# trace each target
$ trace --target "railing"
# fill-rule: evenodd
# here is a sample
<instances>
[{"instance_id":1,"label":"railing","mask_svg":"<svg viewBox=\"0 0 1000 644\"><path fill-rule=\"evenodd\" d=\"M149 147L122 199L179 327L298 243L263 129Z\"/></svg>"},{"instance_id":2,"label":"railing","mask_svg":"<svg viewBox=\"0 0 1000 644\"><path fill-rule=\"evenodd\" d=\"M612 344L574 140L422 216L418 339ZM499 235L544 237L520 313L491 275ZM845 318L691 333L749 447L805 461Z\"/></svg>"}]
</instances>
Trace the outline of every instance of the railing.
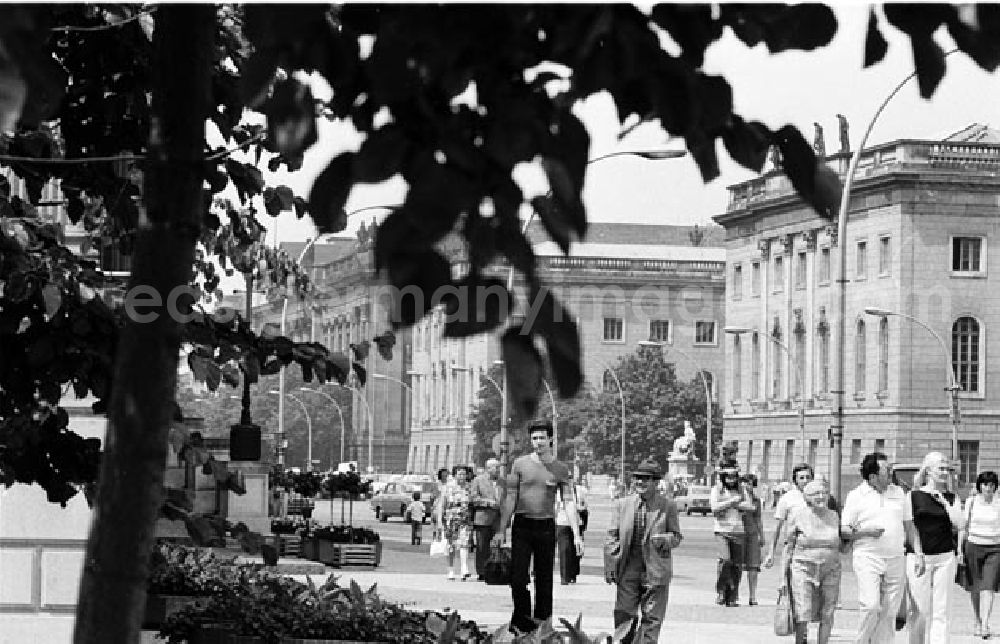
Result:
<instances>
[{"instance_id":1,"label":"railing","mask_svg":"<svg viewBox=\"0 0 1000 644\"><path fill-rule=\"evenodd\" d=\"M897 171L927 169L954 172L1000 172L1000 144L939 141L902 140L868 148L861 153L855 177L861 179ZM728 211L738 210L760 201L782 197L794 194L794 188L782 171L772 171L759 177L731 186ZM827 165L843 179L852 153L839 153L826 158Z\"/></svg>"},{"instance_id":2,"label":"railing","mask_svg":"<svg viewBox=\"0 0 1000 644\"><path fill-rule=\"evenodd\" d=\"M538 269L563 270L610 270L614 271L649 272L703 271L714 272L723 271L725 267L725 261L705 261L641 259L585 257L538 257Z\"/></svg>"}]
</instances>

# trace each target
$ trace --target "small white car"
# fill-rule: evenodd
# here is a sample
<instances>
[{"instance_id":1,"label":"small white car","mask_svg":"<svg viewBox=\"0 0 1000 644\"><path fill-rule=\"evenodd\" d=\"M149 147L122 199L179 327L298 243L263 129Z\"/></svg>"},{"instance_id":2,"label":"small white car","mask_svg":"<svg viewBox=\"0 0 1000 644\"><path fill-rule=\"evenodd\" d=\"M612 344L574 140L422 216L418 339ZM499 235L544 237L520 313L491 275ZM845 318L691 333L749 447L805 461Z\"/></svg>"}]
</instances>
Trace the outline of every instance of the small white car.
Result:
<instances>
[{"instance_id":1,"label":"small white car","mask_svg":"<svg viewBox=\"0 0 1000 644\"><path fill-rule=\"evenodd\" d=\"M691 485L683 492L675 496L674 501L678 507L678 512L682 512L689 516L693 513L700 513L703 517L711 513L710 500L710 495L711 489L709 486Z\"/></svg>"}]
</instances>

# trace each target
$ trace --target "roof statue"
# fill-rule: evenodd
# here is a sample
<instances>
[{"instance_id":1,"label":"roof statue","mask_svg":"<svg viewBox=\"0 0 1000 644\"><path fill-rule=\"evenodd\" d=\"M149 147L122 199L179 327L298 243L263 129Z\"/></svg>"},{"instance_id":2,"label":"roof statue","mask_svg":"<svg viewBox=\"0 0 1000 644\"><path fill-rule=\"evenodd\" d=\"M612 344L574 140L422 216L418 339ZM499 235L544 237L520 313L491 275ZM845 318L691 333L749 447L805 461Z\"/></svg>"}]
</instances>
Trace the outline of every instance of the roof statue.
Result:
<instances>
[{"instance_id":1,"label":"roof statue","mask_svg":"<svg viewBox=\"0 0 1000 644\"><path fill-rule=\"evenodd\" d=\"M837 117L839 124L839 134L840 148L839 152L844 153L850 152L849 125L847 119L844 115L837 113Z\"/></svg>"},{"instance_id":2,"label":"roof statue","mask_svg":"<svg viewBox=\"0 0 1000 644\"><path fill-rule=\"evenodd\" d=\"M684 435L678 438L674 441L671 453L669 455L670 458L689 458L692 454L692 450L695 439L695 433L690 421L684 421Z\"/></svg>"},{"instance_id":3,"label":"roof statue","mask_svg":"<svg viewBox=\"0 0 1000 644\"><path fill-rule=\"evenodd\" d=\"M705 232L697 225L695 225L692 230L689 231L688 235L691 242L693 246L700 246L705 236Z\"/></svg>"},{"instance_id":4,"label":"roof statue","mask_svg":"<svg viewBox=\"0 0 1000 644\"><path fill-rule=\"evenodd\" d=\"M822 159L826 157L823 129L819 123L814 122L815 134L813 148L817 158Z\"/></svg>"},{"instance_id":5,"label":"roof statue","mask_svg":"<svg viewBox=\"0 0 1000 644\"><path fill-rule=\"evenodd\" d=\"M771 145L769 148L769 159L772 165L772 169L779 170L782 166L782 161L781 154L780 150L777 145Z\"/></svg>"}]
</instances>

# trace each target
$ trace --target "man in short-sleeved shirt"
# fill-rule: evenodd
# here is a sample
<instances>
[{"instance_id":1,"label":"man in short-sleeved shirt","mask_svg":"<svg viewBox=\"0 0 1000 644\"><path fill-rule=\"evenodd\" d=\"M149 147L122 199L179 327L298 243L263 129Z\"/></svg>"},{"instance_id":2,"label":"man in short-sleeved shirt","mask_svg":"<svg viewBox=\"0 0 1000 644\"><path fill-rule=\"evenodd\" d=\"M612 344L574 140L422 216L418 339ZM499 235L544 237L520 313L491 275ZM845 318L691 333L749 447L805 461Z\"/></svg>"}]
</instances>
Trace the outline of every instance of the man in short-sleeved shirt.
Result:
<instances>
[{"instance_id":1,"label":"man in short-sleeved shirt","mask_svg":"<svg viewBox=\"0 0 1000 644\"><path fill-rule=\"evenodd\" d=\"M553 426L548 422L535 424L529 427L529 435L534 452L515 460L506 483L507 491L503 506L497 535L493 539L494 545L502 545L506 540L506 528L512 517L511 538L511 591L514 606L510 629L524 633L534 631L539 622L552 616L552 586L556 539L555 512L556 491L560 491L578 557L583 557L583 541L579 528L574 487L568 468L556 460L552 451ZM531 610L531 595L528 589L529 568L534 558L535 609Z\"/></svg>"},{"instance_id":2,"label":"man in short-sleeved shirt","mask_svg":"<svg viewBox=\"0 0 1000 644\"><path fill-rule=\"evenodd\" d=\"M889 644L894 641L894 622L903 595L905 580L904 545L906 534L914 530L912 521L907 520L906 495L901 488L891 483L892 471L886 455L877 452L864 456L860 472L864 481L847 495L841 517L842 536L853 541L853 567L857 578L860 619L856 641L875 644ZM913 534L910 538L915 541L917 535Z\"/></svg>"}]
</instances>

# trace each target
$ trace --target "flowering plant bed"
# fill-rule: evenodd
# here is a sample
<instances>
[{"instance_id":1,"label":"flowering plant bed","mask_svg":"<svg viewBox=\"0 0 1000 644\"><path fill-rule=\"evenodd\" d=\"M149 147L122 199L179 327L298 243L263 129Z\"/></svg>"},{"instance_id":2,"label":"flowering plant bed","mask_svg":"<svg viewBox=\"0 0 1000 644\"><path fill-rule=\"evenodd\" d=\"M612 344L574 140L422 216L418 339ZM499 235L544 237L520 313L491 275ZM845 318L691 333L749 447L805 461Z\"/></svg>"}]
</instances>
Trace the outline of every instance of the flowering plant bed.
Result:
<instances>
[{"instance_id":1,"label":"flowering plant bed","mask_svg":"<svg viewBox=\"0 0 1000 644\"><path fill-rule=\"evenodd\" d=\"M376 532L367 528L355 527L347 525L332 525L314 529L309 535L319 540L335 543L364 544L373 545L380 542L380 535Z\"/></svg>"}]
</instances>

